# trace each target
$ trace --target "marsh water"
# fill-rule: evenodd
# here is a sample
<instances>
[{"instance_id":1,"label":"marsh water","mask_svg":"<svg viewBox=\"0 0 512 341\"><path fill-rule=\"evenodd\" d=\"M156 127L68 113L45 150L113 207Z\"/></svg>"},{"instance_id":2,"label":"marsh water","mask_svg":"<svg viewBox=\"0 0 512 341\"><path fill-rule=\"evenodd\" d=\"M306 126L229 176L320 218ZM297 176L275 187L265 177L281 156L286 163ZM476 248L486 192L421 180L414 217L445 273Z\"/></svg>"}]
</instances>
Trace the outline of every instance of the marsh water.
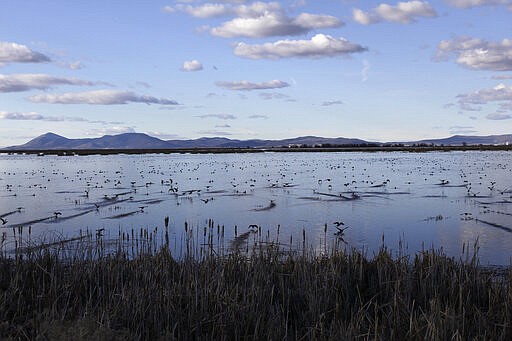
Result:
<instances>
[{"instance_id":1,"label":"marsh water","mask_svg":"<svg viewBox=\"0 0 512 341\"><path fill-rule=\"evenodd\" d=\"M101 231L105 237L116 238L121 232L146 228L164 227L164 218L168 216L173 248L179 249L183 240L184 224L200 229L211 221L224 228L225 237L228 241L238 235L248 231L250 225L256 225L268 239L280 239L283 244L297 243L305 237L309 246L320 251L330 243L342 241L344 246L376 252L383 242L391 249L399 249L399 242L411 254L430 247L441 248L450 256L460 257L464 245L478 245L481 264L508 265L512 256L512 154L505 151L461 151L418 153L397 152L299 153L214 154L171 154L64 156L0 155L0 230L6 239L2 248L8 248L18 226L30 227L32 239L72 238L82 231ZM338 233L335 222L345 231Z\"/></svg>"}]
</instances>

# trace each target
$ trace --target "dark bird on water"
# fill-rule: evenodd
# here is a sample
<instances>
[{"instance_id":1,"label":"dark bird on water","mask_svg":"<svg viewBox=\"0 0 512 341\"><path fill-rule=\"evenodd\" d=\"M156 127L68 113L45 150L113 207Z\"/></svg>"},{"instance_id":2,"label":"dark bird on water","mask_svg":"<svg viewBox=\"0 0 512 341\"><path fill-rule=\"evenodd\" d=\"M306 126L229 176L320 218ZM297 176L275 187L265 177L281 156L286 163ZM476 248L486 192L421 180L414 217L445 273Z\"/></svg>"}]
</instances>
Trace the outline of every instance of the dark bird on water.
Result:
<instances>
[{"instance_id":1,"label":"dark bird on water","mask_svg":"<svg viewBox=\"0 0 512 341\"><path fill-rule=\"evenodd\" d=\"M56 219L57 219L59 215L62 215L62 213L57 211L53 213L55 214L54 215Z\"/></svg>"},{"instance_id":2,"label":"dark bird on water","mask_svg":"<svg viewBox=\"0 0 512 341\"><path fill-rule=\"evenodd\" d=\"M335 226L336 227L340 227L338 226L346 225L344 223L340 221L337 221L333 223Z\"/></svg>"},{"instance_id":3,"label":"dark bird on water","mask_svg":"<svg viewBox=\"0 0 512 341\"><path fill-rule=\"evenodd\" d=\"M0 217L0 221L2 222L2 225L5 225L8 221L2 217Z\"/></svg>"}]
</instances>

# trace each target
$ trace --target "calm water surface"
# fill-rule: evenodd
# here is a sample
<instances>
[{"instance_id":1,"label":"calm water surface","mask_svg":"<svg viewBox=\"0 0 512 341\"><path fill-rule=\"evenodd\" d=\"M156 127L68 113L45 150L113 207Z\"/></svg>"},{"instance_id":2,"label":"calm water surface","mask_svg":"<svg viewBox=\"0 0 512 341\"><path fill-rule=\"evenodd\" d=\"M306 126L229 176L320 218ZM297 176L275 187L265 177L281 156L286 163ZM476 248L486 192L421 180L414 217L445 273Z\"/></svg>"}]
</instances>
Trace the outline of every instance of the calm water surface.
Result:
<instances>
[{"instance_id":1,"label":"calm water surface","mask_svg":"<svg viewBox=\"0 0 512 341\"><path fill-rule=\"evenodd\" d=\"M31 226L32 238L49 238L53 235L71 239L82 231L104 228L106 237L133 229L163 227L164 217L169 216L174 248L179 248L183 238L184 222L201 230L211 218L216 224L224 225L226 239L233 239L235 224L239 234L247 231L250 224L257 224L269 238L277 238L278 224L280 240L293 244L302 240L304 231L309 245L320 250L328 243L337 241L335 222L343 222L347 227L342 238L348 247L364 248L370 252L377 250L383 239L390 248L396 249L402 239L411 255L425 247L441 247L451 256L460 256L463 244L478 241L480 259L483 264L509 265L512 254L512 158L510 152L472 152L403 153L399 152L365 153L265 153L251 154L181 155L38 156L26 155L0 155L0 215L5 222L0 228L7 238L4 248L12 244L13 226Z\"/></svg>"}]
</instances>

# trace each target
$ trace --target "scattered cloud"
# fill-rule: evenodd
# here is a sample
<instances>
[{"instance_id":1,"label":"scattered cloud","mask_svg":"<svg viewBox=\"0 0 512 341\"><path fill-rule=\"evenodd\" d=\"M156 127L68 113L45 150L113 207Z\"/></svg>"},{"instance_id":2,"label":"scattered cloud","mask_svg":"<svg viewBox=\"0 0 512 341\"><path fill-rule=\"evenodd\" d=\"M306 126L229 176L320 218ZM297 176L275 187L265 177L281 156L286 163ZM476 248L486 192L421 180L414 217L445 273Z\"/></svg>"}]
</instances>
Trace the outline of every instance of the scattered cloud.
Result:
<instances>
[{"instance_id":1,"label":"scattered cloud","mask_svg":"<svg viewBox=\"0 0 512 341\"><path fill-rule=\"evenodd\" d=\"M233 134L230 132L215 130L201 130L203 131L199 131L196 133L203 135L221 136L229 136Z\"/></svg>"},{"instance_id":2,"label":"scattered cloud","mask_svg":"<svg viewBox=\"0 0 512 341\"><path fill-rule=\"evenodd\" d=\"M512 115L511 114L501 113L496 112L496 113L489 114L485 117L488 119L491 120L503 120L512 119Z\"/></svg>"},{"instance_id":3,"label":"scattered cloud","mask_svg":"<svg viewBox=\"0 0 512 341\"><path fill-rule=\"evenodd\" d=\"M60 77L43 74L9 74L11 75L0 74L0 93L29 91L35 89L46 90L56 85L92 86L98 83L83 80L75 78Z\"/></svg>"},{"instance_id":4,"label":"scattered cloud","mask_svg":"<svg viewBox=\"0 0 512 341\"><path fill-rule=\"evenodd\" d=\"M266 100L282 99L286 99L291 97L285 94L274 92L271 93L267 92L263 92L258 95L263 99Z\"/></svg>"},{"instance_id":5,"label":"scattered cloud","mask_svg":"<svg viewBox=\"0 0 512 341\"><path fill-rule=\"evenodd\" d=\"M222 96L216 93L211 92L206 95L207 98L212 98L218 97Z\"/></svg>"},{"instance_id":6,"label":"scattered cloud","mask_svg":"<svg viewBox=\"0 0 512 341\"><path fill-rule=\"evenodd\" d=\"M43 115L37 112L10 112L0 111L0 119L12 120L31 121L38 121L61 122L83 122L99 124L118 124L123 122L110 122L98 120L91 120L81 117L52 116Z\"/></svg>"},{"instance_id":7,"label":"scattered cloud","mask_svg":"<svg viewBox=\"0 0 512 341\"><path fill-rule=\"evenodd\" d=\"M363 67L361 71L361 74L362 82L366 82L368 79L369 75L369 71L371 67L371 65L367 60L363 60Z\"/></svg>"},{"instance_id":8,"label":"scattered cloud","mask_svg":"<svg viewBox=\"0 0 512 341\"><path fill-rule=\"evenodd\" d=\"M360 24L367 25L384 21L403 24L407 24L412 22L416 22L418 17L436 17L437 14L434 8L426 1L416 1L400 2L395 6L387 4L381 4L374 8L369 13L357 8L353 9L353 20Z\"/></svg>"},{"instance_id":9,"label":"scattered cloud","mask_svg":"<svg viewBox=\"0 0 512 341\"><path fill-rule=\"evenodd\" d=\"M192 71L198 71L203 70L203 64L196 60L192 60L190 61L185 61L181 69L183 71L191 72Z\"/></svg>"},{"instance_id":10,"label":"scattered cloud","mask_svg":"<svg viewBox=\"0 0 512 341\"><path fill-rule=\"evenodd\" d=\"M215 118L225 120L233 120L237 118L235 115L229 114L207 114L198 116L196 116L203 119L206 118Z\"/></svg>"},{"instance_id":11,"label":"scattered cloud","mask_svg":"<svg viewBox=\"0 0 512 341\"><path fill-rule=\"evenodd\" d=\"M232 17L234 18L223 23L219 26L211 28L206 26L202 30L207 29L212 35L226 38L239 37L261 38L263 37L293 35L298 35L307 33L314 29L339 27L345 24L335 16L306 13L301 13L295 17L290 17L283 8L281 4L277 2L262 2L258 1L247 5L238 5L218 3L206 3L196 6L179 4L173 7L169 6L164 7L164 12L172 13L179 11L201 19L221 17Z\"/></svg>"},{"instance_id":12,"label":"scattered cloud","mask_svg":"<svg viewBox=\"0 0 512 341\"><path fill-rule=\"evenodd\" d=\"M215 128L231 128L231 125L227 124L222 124L224 125L215 125Z\"/></svg>"},{"instance_id":13,"label":"scattered cloud","mask_svg":"<svg viewBox=\"0 0 512 341\"><path fill-rule=\"evenodd\" d=\"M149 83L142 81L137 81L135 84L138 86L144 87L144 88L148 89L152 87Z\"/></svg>"},{"instance_id":14,"label":"scattered cloud","mask_svg":"<svg viewBox=\"0 0 512 341\"><path fill-rule=\"evenodd\" d=\"M447 60L453 54L457 55L456 63L470 69L479 70L506 71L512 71L512 39L504 39L500 42L490 42L483 39L464 37L460 37L452 40L444 40L440 42L434 59L438 61Z\"/></svg>"},{"instance_id":15,"label":"scattered cloud","mask_svg":"<svg viewBox=\"0 0 512 341\"><path fill-rule=\"evenodd\" d=\"M0 41L0 63L37 63L50 62L51 60L49 57L41 53L32 50L26 46L12 42L6 42Z\"/></svg>"},{"instance_id":16,"label":"scattered cloud","mask_svg":"<svg viewBox=\"0 0 512 341\"><path fill-rule=\"evenodd\" d=\"M84 68L84 67L83 63L79 61L74 61L76 62L58 62L56 63L58 66L72 70L79 70Z\"/></svg>"},{"instance_id":17,"label":"scattered cloud","mask_svg":"<svg viewBox=\"0 0 512 341\"><path fill-rule=\"evenodd\" d=\"M497 103L501 110L494 114L487 115L487 118L496 120L509 118L507 112L512 110L512 87L503 84L499 84L492 88L479 90L475 92L467 94L461 94L457 96L460 109L466 111L483 111L482 105L485 105L489 103Z\"/></svg>"},{"instance_id":18,"label":"scattered cloud","mask_svg":"<svg viewBox=\"0 0 512 341\"><path fill-rule=\"evenodd\" d=\"M64 121L64 118L52 117L43 116L43 115L36 112L2 112L4 111L0 112L0 117L1 119L12 120L33 120L54 121Z\"/></svg>"},{"instance_id":19,"label":"scattered cloud","mask_svg":"<svg viewBox=\"0 0 512 341\"><path fill-rule=\"evenodd\" d=\"M266 119L270 118L266 115L255 114L253 115L248 116L249 119Z\"/></svg>"},{"instance_id":20,"label":"scattered cloud","mask_svg":"<svg viewBox=\"0 0 512 341\"><path fill-rule=\"evenodd\" d=\"M473 134L479 132L472 126L451 126L447 129L449 129L450 134Z\"/></svg>"},{"instance_id":21,"label":"scattered cloud","mask_svg":"<svg viewBox=\"0 0 512 341\"><path fill-rule=\"evenodd\" d=\"M468 94L463 94L456 96L459 98L459 102L474 104L485 104L489 102L496 101L512 101L512 87L507 86L503 84L499 84L491 89L485 89L481 90Z\"/></svg>"},{"instance_id":22,"label":"scattered cloud","mask_svg":"<svg viewBox=\"0 0 512 341\"><path fill-rule=\"evenodd\" d=\"M155 131L149 131L151 132L146 132L146 134L164 140L176 139L180 136L176 134L172 134Z\"/></svg>"},{"instance_id":23,"label":"scattered cloud","mask_svg":"<svg viewBox=\"0 0 512 341\"><path fill-rule=\"evenodd\" d=\"M354 53L367 51L367 48L357 44L352 43L343 38L334 38L328 35L321 34L317 34L309 40L281 40L276 42L257 45L246 44L242 42L237 44L234 50L234 54L238 56L253 59L277 59L294 57L313 58L331 57L347 55Z\"/></svg>"},{"instance_id":24,"label":"scattered cloud","mask_svg":"<svg viewBox=\"0 0 512 341\"><path fill-rule=\"evenodd\" d=\"M480 6L485 6L504 5L508 5L511 10L512 8L512 1L508 0L445 0L447 3L455 7L462 8L468 8Z\"/></svg>"},{"instance_id":25,"label":"scattered cloud","mask_svg":"<svg viewBox=\"0 0 512 341\"><path fill-rule=\"evenodd\" d=\"M323 106L327 106L340 105L344 103L340 100L334 100L332 101L325 101L320 105Z\"/></svg>"},{"instance_id":26,"label":"scattered cloud","mask_svg":"<svg viewBox=\"0 0 512 341\"><path fill-rule=\"evenodd\" d=\"M505 80L512 79L512 75L497 75L490 77L495 80Z\"/></svg>"},{"instance_id":27,"label":"scattered cloud","mask_svg":"<svg viewBox=\"0 0 512 341\"><path fill-rule=\"evenodd\" d=\"M135 133L136 131L134 127L124 126L111 126L113 127L108 127L97 129L92 129L86 132L86 135L91 136L96 136L115 135L127 133Z\"/></svg>"},{"instance_id":28,"label":"scattered cloud","mask_svg":"<svg viewBox=\"0 0 512 341\"><path fill-rule=\"evenodd\" d=\"M67 104L80 104L103 105L112 105L134 103L156 104L165 105L178 105L179 103L174 100L162 98L158 98L146 95L139 95L128 91L106 90L96 90L94 91L73 93L53 94L40 94L29 97L29 101L36 103Z\"/></svg>"},{"instance_id":29,"label":"scattered cloud","mask_svg":"<svg viewBox=\"0 0 512 341\"><path fill-rule=\"evenodd\" d=\"M216 85L230 90L248 91L257 90L262 90L282 88L291 86L286 82L278 80L272 80L267 82L257 83L253 83L245 80L243 81L236 81L232 82L226 81L222 81L216 82Z\"/></svg>"}]
</instances>

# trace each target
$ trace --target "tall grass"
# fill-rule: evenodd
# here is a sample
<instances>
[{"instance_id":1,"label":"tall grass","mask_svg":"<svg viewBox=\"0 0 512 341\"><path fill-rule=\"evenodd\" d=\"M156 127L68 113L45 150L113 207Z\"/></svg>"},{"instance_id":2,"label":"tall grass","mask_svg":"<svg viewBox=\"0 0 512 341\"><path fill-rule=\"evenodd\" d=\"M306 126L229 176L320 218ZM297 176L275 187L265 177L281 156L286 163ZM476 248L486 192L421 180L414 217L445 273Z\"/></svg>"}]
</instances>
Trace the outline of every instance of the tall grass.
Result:
<instances>
[{"instance_id":1,"label":"tall grass","mask_svg":"<svg viewBox=\"0 0 512 341\"><path fill-rule=\"evenodd\" d=\"M306 249L299 252L285 252L274 243L258 243L248 252L237 247L228 252L198 252L189 250L185 257L174 258L166 244L157 247L152 232L143 231L122 236L107 248L102 235L85 234L78 239L20 247L10 256L4 253L0 257L0 339L9 339L256 339L294 340L303 339L409 339L454 340L477 339L512 340L512 274L509 269L499 275L479 266L476 257L458 260L445 256L442 251L428 250L412 256L395 255L383 246L377 254L367 255L356 250L344 251L334 248L321 255ZM214 249L197 242L195 248Z\"/></svg>"}]
</instances>

